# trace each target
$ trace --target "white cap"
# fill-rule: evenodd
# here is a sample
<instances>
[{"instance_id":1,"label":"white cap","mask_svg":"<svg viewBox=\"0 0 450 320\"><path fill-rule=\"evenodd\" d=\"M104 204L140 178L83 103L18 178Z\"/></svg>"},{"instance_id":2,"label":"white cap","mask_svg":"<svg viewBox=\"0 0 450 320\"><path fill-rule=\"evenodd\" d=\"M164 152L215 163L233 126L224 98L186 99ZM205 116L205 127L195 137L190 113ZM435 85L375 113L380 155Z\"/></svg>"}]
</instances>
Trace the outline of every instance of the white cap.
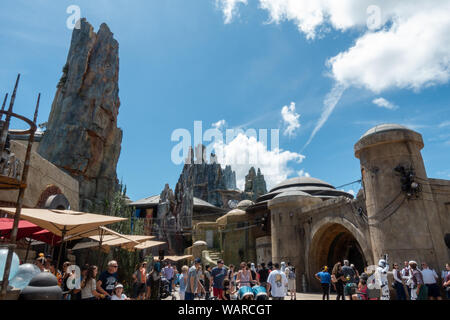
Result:
<instances>
[{"instance_id":1,"label":"white cap","mask_svg":"<svg viewBox=\"0 0 450 320\"><path fill-rule=\"evenodd\" d=\"M123 285L119 283L119 285L118 283L115 287L115 289L119 288L123 288Z\"/></svg>"}]
</instances>

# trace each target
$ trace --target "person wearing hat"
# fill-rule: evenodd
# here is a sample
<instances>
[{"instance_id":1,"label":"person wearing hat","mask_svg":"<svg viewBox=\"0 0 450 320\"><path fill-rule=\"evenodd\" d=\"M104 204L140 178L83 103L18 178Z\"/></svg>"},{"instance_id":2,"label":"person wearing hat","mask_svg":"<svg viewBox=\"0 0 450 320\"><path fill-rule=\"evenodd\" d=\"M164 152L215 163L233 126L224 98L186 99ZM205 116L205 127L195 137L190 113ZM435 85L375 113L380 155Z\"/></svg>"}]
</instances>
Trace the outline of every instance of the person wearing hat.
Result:
<instances>
[{"instance_id":1,"label":"person wearing hat","mask_svg":"<svg viewBox=\"0 0 450 320\"><path fill-rule=\"evenodd\" d=\"M418 265L416 261L410 261L409 263L411 270L410 282L412 290L411 291L411 300L427 300L428 292L427 293L427 288L424 283L423 277L421 271L418 270L417 265Z\"/></svg>"},{"instance_id":2,"label":"person wearing hat","mask_svg":"<svg viewBox=\"0 0 450 320\"><path fill-rule=\"evenodd\" d=\"M199 290L199 289L204 293L206 293L204 288L200 281L200 276L199 278L201 266L201 259L197 257L194 261L194 265L189 269L187 279L187 284L185 294L185 300L194 300L195 295Z\"/></svg>"},{"instance_id":3,"label":"person wearing hat","mask_svg":"<svg viewBox=\"0 0 450 320\"><path fill-rule=\"evenodd\" d=\"M115 286L114 293L111 297L111 300L130 300L123 292L123 285L119 283Z\"/></svg>"}]
</instances>

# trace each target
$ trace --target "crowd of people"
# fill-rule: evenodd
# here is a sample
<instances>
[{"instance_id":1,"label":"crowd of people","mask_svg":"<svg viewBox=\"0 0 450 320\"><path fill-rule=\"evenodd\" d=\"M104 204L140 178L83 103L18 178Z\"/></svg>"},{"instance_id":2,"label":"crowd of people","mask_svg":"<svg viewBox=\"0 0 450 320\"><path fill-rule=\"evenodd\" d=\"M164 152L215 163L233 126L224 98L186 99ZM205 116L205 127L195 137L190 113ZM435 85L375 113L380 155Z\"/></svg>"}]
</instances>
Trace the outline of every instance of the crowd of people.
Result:
<instances>
[{"instance_id":1,"label":"crowd of people","mask_svg":"<svg viewBox=\"0 0 450 320\"><path fill-rule=\"evenodd\" d=\"M202 265L201 259L196 258L191 266L184 265L179 272L176 265L154 258L152 265L145 261L140 264L132 275L131 285L127 287L129 298L124 292L124 279L119 279L117 260L108 262L106 270L100 273L96 265L85 265L80 268L64 261L61 272L56 268L56 264L52 257L40 254L34 263L41 271L52 273L57 279L66 300L159 300L168 298L184 300L206 299L231 300L250 297L255 298L258 292L273 300L296 299L296 271L290 262L259 264L243 262L237 268L232 264L226 267L223 260L216 261L218 266ZM397 262L392 265L393 280L390 284L398 300L441 300L443 291L447 299L450 299L450 264L446 265L440 276L424 262L420 269L415 261L405 261L402 268ZM375 284L378 280L366 270L361 274L348 260L334 264L331 273L327 265L314 276L320 283L323 291L322 300L329 300L331 290L336 291L336 300L368 300L380 298L380 291L372 290ZM389 284L380 281L381 287ZM178 295L174 294L177 287Z\"/></svg>"},{"instance_id":2,"label":"crowd of people","mask_svg":"<svg viewBox=\"0 0 450 320\"><path fill-rule=\"evenodd\" d=\"M390 286L396 291L396 300L442 300L443 295L450 300L450 263L446 265L440 276L432 269L425 262L421 264L422 268L418 268L418 263L414 261L405 261L402 269L398 263L394 263L392 267L393 281ZM346 261L336 263L330 273L328 266L324 266L321 271L315 275L316 279L320 281L323 293L322 300L329 300L331 288L336 292L336 300L375 300L382 299L382 294L379 290L390 283L381 281L377 278L375 273L370 277L366 270L360 274L354 265ZM389 269L380 265L381 270ZM391 299L388 293L386 299ZM379 281L379 287L375 286Z\"/></svg>"}]
</instances>

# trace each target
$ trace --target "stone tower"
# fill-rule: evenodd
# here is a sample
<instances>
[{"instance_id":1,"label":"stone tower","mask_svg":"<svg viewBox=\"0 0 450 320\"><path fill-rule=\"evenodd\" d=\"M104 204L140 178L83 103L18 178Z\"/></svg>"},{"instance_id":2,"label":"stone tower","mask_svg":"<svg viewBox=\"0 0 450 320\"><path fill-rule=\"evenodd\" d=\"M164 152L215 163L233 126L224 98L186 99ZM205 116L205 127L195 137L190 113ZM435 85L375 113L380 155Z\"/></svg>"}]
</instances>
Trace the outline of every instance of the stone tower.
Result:
<instances>
[{"instance_id":1,"label":"stone tower","mask_svg":"<svg viewBox=\"0 0 450 320\"><path fill-rule=\"evenodd\" d=\"M419 263L425 261L438 270L448 261L448 254L445 244L440 219L426 172L421 153L424 143L421 135L405 127L398 125L385 124L375 127L362 136L355 146L355 156L360 160L369 227L369 232L372 249L373 260L377 263L382 255L389 254L389 263L415 260Z\"/></svg>"}]
</instances>

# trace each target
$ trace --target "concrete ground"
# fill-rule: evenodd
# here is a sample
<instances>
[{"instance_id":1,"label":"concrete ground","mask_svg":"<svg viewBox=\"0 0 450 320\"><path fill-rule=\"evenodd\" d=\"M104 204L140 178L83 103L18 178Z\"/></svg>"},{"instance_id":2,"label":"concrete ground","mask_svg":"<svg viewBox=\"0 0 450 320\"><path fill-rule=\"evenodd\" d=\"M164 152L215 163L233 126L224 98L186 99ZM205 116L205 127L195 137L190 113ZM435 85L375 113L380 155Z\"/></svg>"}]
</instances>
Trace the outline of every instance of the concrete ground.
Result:
<instances>
[{"instance_id":1,"label":"concrete ground","mask_svg":"<svg viewBox=\"0 0 450 320\"><path fill-rule=\"evenodd\" d=\"M309 301L316 300L322 300L322 294L310 293L298 293L296 294L297 300ZM175 293L172 293L175 295L176 299L177 300L181 299L179 297L178 286ZM336 300L336 294L330 294L330 300ZM285 300L290 300L290 296L286 296L285 299ZM169 297L164 300L172 300L172 297Z\"/></svg>"}]
</instances>

